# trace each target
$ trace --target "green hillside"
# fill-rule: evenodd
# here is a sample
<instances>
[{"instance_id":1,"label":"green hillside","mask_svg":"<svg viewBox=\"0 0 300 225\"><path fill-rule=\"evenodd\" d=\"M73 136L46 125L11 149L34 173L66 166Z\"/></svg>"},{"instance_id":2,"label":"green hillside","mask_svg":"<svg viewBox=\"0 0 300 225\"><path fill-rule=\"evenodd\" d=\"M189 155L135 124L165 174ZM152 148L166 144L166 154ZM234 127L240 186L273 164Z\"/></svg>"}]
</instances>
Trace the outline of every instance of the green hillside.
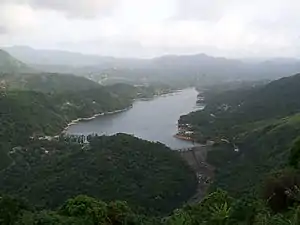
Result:
<instances>
[{"instance_id":1,"label":"green hillside","mask_svg":"<svg viewBox=\"0 0 300 225\"><path fill-rule=\"evenodd\" d=\"M197 130L204 140L211 137L221 137L233 138L237 133L255 122L282 118L300 112L300 102L296 96L300 96L300 74L294 76L280 79L272 82L266 85L251 88L234 90L221 93L216 93L212 90L208 91L204 93L207 105L205 110L191 113L180 118L180 123L192 123L195 130Z\"/></svg>"},{"instance_id":2,"label":"green hillside","mask_svg":"<svg viewBox=\"0 0 300 225\"><path fill-rule=\"evenodd\" d=\"M209 152L208 157L209 162L217 166L216 180L213 186L220 187L236 196L240 196L245 193L257 192L259 185L269 171L286 167L288 152L295 138L300 137L300 102L297 96L300 96L300 75L294 76L280 79L263 86L234 90L221 93L216 93L212 90L205 92L206 101L207 105L205 110L192 113L181 117L180 123L190 123L195 131L195 138L203 142L210 140L217 141L213 151ZM230 145L220 140L225 139L230 140ZM238 146L239 152L234 152L234 145Z\"/></svg>"},{"instance_id":3,"label":"green hillside","mask_svg":"<svg viewBox=\"0 0 300 225\"><path fill-rule=\"evenodd\" d=\"M269 172L284 168L288 165L289 150L296 138L300 136L300 114L296 114L288 117L272 121L260 122L254 125L250 126L243 132L237 135L234 140L239 148L240 152L233 152L233 145L224 145L216 146L213 151L209 152L208 157L209 164L210 163L217 166L217 171L213 188L221 188L228 191L231 195L239 197L245 194L253 193L259 196L261 185Z\"/></svg>"}]
</instances>

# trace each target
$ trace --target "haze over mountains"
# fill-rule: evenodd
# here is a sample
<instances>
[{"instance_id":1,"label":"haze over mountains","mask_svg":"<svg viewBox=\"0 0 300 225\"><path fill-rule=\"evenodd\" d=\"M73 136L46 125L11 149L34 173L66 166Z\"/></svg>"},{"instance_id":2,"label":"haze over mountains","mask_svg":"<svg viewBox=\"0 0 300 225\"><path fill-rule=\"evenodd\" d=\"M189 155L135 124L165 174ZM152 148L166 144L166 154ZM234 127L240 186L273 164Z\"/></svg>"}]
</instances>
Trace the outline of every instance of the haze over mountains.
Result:
<instances>
[{"instance_id":1,"label":"haze over mountains","mask_svg":"<svg viewBox=\"0 0 300 225\"><path fill-rule=\"evenodd\" d=\"M208 84L222 81L243 80L275 79L281 77L294 74L300 72L300 60L291 58L277 58L265 60L245 59L230 59L210 56L205 54L187 55L168 55L150 59L126 58L118 58L95 55L88 55L80 53L71 52L56 50L39 50L24 46L5 47L4 50L11 54L12 56L38 70L46 72L65 73L70 73L83 76L90 76L98 81L101 80L101 76L106 75L114 79L119 78L133 80L142 82L144 80L150 81L169 80L169 79L176 80L188 79L193 81L199 79L204 83Z\"/></svg>"}]
</instances>

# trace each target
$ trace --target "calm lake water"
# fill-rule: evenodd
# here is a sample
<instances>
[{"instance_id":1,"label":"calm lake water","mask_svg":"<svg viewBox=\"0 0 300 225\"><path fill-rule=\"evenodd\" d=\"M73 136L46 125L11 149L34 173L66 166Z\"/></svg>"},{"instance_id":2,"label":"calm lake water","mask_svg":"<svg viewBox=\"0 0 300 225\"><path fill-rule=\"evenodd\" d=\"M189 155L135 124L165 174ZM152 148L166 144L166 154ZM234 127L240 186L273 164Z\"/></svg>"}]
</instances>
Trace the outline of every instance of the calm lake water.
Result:
<instances>
[{"instance_id":1,"label":"calm lake water","mask_svg":"<svg viewBox=\"0 0 300 225\"><path fill-rule=\"evenodd\" d=\"M186 89L179 92L155 98L148 101L137 101L134 103L132 108L127 111L111 115L100 116L90 121L83 121L69 127L67 131L68 134L80 134L87 135L92 133L96 133L100 135L110 135L118 133L128 133L146 140L161 142L174 149L184 148L192 146L191 142L179 140L172 136L177 133L177 122L180 116L200 108L196 105L197 97L197 90L190 88L192 89Z\"/></svg>"}]
</instances>

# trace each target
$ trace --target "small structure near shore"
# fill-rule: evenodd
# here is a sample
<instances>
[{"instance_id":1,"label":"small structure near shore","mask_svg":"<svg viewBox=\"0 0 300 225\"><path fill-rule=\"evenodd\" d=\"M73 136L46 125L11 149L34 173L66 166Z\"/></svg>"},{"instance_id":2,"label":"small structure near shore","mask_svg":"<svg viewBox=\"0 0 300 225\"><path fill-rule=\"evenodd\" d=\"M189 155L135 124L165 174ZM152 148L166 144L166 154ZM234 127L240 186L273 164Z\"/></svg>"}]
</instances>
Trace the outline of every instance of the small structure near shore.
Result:
<instances>
[{"instance_id":1,"label":"small structure near shore","mask_svg":"<svg viewBox=\"0 0 300 225\"><path fill-rule=\"evenodd\" d=\"M178 133L173 136L175 137L182 140L190 141L194 141L194 131L192 131L192 125L190 124L178 124Z\"/></svg>"}]
</instances>

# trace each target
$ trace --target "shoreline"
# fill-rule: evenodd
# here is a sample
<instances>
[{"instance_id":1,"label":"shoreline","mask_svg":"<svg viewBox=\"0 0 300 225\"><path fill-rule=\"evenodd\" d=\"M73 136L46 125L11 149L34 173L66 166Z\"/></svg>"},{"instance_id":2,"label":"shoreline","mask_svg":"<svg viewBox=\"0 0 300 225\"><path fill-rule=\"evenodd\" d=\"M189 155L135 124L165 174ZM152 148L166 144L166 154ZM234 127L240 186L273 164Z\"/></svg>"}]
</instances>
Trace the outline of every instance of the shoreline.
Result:
<instances>
[{"instance_id":1,"label":"shoreline","mask_svg":"<svg viewBox=\"0 0 300 225\"><path fill-rule=\"evenodd\" d=\"M97 118L98 117L102 116L115 114L119 113L124 112L132 108L132 105L130 105L130 106L123 109L122 109L111 111L99 113L97 113L90 117L83 118L79 118L75 119L68 123L66 127L65 127L61 133L64 134L65 134L67 130L70 126L75 125L80 122L85 121L89 121Z\"/></svg>"},{"instance_id":2,"label":"shoreline","mask_svg":"<svg viewBox=\"0 0 300 225\"><path fill-rule=\"evenodd\" d=\"M133 101L131 105L130 106L123 109L122 109L111 111L106 112L98 113L95 114L90 117L84 118L79 118L75 119L68 123L61 133L64 134L65 134L67 129L71 126L83 121L89 121L101 116L110 115L127 111L133 107L134 102L139 101L149 101L154 99L158 97L162 97L167 96L171 94L177 93L183 90L181 89L176 89L176 90L166 93L154 95L152 97L146 98L139 98L133 99Z\"/></svg>"},{"instance_id":3,"label":"shoreline","mask_svg":"<svg viewBox=\"0 0 300 225\"><path fill-rule=\"evenodd\" d=\"M150 101L155 99L156 98L162 97L166 97L180 92L184 90L185 89L175 89L171 91L170 92L158 94L154 94L153 96L149 97L134 98L133 101L133 102L138 101Z\"/></svg>"},{"instance_id":4,"label":"shoreline","mask_svg":"<svg viewBox=\"0 0 300 225\"><path fill-rule=\"evenodd\" d=\"M184 90L185 89L175 89L171 91L166 93L156 94L151 97L147 98L139 98L133 99L132 104L129 106L123 109L122 109L111 111L106 112L98 113L95 114L90 117L83 118L79 118L75 119L68 123L64 129L59 133L62 134L66 134L67 129L71 126L83 121L89 121L101 116L110 115L127 111L133 107L134 102L141 101L150 101L154 99L159 97L163 97L175 94L180 92ZM192 141L190 140L185 140L188 141Z\"/></svg>"},{"instance_id":5,"label":"shoreline","mask_svg":"<svg viewBox=\"0 0 300 225\"><path fill-rule=\"evenodd\" d=\"M186 136L178 134L174 134L176 135L173 135L173 137L177 138L177 139L186 141L195 142L195 140L193 138Z\"/></svg>"}]
</instances>

